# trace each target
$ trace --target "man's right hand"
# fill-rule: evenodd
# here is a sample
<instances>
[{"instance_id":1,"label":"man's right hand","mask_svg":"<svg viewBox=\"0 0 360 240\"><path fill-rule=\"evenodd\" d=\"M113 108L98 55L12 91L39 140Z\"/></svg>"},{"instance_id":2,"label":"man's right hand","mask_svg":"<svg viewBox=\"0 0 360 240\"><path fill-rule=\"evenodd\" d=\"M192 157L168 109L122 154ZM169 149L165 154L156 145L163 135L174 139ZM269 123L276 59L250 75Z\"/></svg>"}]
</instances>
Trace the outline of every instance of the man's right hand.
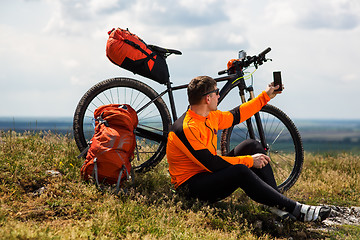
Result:
<instances>
[{"instance_id":1,"label":"man's right hand","mask_svg":"<svg viewBox=\"0 0 360 240\"><path fill-rule=\"evenodd\" d=\"M264 167L271 161L269 156L268 156L264 154L259 153L257 154L252 155L253 161L253 167L255 168L259 168L259 169Z\"/></svg>"},{"instance_id":2,"label":"man's right hand","mask_svg":"<svg viewBox=\"0 0 360 240\"><path fill-rule=\"evenodd\" d=\"M281 91L274 91L280 88L280 86L274 86L274 83L273 82L269 84L266 90L265 90L267 94L270 98L271 99L273 99L276 95L281 93Z\"/></svg>"}]
</instances>

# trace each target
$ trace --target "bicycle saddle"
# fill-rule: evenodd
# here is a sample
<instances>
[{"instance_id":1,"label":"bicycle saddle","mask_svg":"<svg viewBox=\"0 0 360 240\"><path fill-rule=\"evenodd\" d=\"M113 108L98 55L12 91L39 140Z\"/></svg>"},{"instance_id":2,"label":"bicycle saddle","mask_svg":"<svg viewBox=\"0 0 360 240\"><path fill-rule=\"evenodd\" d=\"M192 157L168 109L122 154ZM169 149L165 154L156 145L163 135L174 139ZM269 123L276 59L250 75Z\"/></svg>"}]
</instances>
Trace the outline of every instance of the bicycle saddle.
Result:
<instances>
[{"instance_id":1,"label":"bicycle saddle","mask_svg":"<svg viewBox=\"0 0 360 240\"><path fill-rule=\"evenodd\" d=\"M164 48L154 45L148 45L152 50L158 53L162 54L166 55L164 54L169 54L182 55L181 51L172 49L168 49Z\"/></svg>"}]
</instances>

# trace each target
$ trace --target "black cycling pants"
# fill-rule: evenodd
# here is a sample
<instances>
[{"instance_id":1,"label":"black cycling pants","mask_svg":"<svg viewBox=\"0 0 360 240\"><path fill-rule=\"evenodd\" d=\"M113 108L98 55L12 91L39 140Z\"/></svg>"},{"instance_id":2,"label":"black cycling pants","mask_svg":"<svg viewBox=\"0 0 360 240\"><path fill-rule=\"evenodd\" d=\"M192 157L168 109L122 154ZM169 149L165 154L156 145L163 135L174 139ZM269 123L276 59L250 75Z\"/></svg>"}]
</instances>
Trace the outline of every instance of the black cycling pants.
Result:
<instances>
[{"instance_id":1,"label":"black cycling pants","mask_svg":"<svg viewBox=\"0 0 360 240\"><path fill-rule=\"evenodd\" d=\"M212 173L208 172L200 173L195 175L178 187L179 192L190 198L197 198L204 201L215 202L225 198L232 194L239 187L244 190L247 195L256 202L270 206L274 206L292 213L296 205L296 202L284 196L278 191L271 166L268 164L264 167L260 169L250 168L242 164L237 164ZM227 155L231 156L252 155L258 153L266 153L259 142L252 140L245 140Z\"/></svg>"}]
</instances>

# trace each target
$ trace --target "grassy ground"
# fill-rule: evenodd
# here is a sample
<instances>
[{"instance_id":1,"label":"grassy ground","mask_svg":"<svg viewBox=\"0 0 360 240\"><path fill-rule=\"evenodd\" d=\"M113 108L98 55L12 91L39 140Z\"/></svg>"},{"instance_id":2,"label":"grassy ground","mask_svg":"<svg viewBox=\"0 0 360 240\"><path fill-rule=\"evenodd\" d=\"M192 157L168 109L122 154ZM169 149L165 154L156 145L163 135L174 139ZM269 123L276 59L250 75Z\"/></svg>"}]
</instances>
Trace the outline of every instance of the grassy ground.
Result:
<instances>
[{"instance_id":1,"label":"grassy ground","mask_svg":"<svg viewBox=\"0 0 360 240\"><path fill-rule=\"evenodd\" d=\"M0 239L7 239L290 239L302 239L306 238L319 239L360 239L360 226L341 226L323 230L321 223L303 223L277 220L275 216L268 212L261 206L253 202L240 191L223 201L210 206L199 202L186 202L171 191L170 181L165 160L151 172L137 176L133 185L128 187L128 192L113 196L109 191L99 192L93 184L81 182L79 171L83 161L77 159L78 151L73 140L69 137L48 133L36 134L32 133L18 134L14 132L0 132ZM348 154L324 155L314 155L307 154L305 158L304 170L298 182L286 195L298 201L313 204L328 204L342 206L360 206L360 156ZM58 170L62 175L50 175L47 170Z\"/></svg>"}]
</instances>

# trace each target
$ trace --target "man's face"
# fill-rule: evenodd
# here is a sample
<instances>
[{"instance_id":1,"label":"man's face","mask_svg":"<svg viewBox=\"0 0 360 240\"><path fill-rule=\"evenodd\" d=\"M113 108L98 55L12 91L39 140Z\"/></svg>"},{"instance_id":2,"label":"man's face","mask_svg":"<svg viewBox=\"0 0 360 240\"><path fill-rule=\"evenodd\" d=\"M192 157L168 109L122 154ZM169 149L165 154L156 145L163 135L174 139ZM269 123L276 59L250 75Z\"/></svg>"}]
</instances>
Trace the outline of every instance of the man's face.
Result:
<instances>
[{"instance_id":1,"label":"man's face","mask_svg":"<svg viewBox=\"0 0 360 240\"><path fill-rule=\"evenodd\" d=\"M215 111L217 110L218 100L220 96L219 94L219 90L216 85L213 91L214 92L209 93L209 99L210 97L209 106L209 110L211 111Z\"/></svg>"}]
</instances>

